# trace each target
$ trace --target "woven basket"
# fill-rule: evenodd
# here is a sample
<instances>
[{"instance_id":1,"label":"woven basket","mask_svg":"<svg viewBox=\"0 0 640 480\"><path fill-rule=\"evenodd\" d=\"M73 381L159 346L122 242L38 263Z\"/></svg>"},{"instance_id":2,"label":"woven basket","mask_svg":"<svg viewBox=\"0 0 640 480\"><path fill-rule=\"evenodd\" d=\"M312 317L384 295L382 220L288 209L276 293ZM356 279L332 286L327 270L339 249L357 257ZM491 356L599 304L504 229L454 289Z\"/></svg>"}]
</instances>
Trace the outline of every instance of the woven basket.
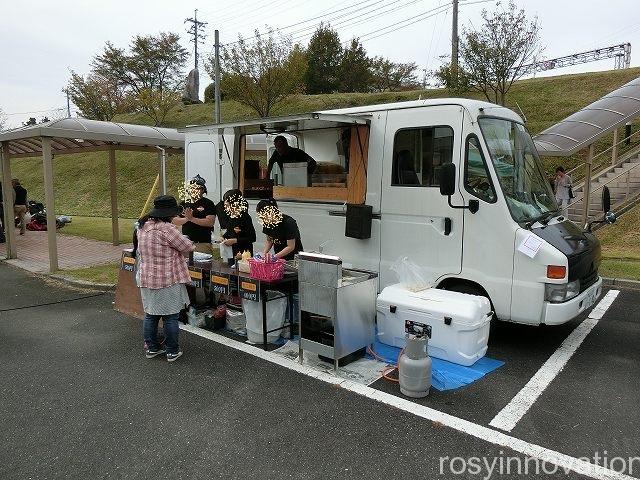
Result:
<instances>
[{"instance_id":1,"label":"woven basket","mask_svg":"<svg viewBox=\"0 0 640 480\"><path fill-rule=\"evenodd\" d=\"M251 277L261 280L270 281L281 280L284 276L285 266L286 262L282 259L278 259L274 262L266 262L252 258L249 261Z\"/></svg>"}]
</instances>

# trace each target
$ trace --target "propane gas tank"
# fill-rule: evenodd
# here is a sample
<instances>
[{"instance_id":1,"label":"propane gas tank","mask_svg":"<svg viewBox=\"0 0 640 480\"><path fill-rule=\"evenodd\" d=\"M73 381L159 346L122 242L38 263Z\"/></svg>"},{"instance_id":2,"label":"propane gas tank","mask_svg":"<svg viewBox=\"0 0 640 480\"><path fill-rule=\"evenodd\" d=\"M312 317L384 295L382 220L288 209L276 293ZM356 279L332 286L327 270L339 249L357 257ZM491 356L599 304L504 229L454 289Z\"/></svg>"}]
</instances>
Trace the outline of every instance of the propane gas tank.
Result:
<instances>
[{"instance_id":1,"label":"propane gas tank","mask_svg":"<svg viewBox=\"0 0 640 480\"><path fill-rule=\"evenodd\" d=\"M427 354L427 348L428 338L425 336L417 336L410 333L407 337L407 341L405 349L398 362L399 379L400 389L402 394L414 398L419 398L427 396L431 385L432 363L430 358Z\"/></svg>"}]
</instances>

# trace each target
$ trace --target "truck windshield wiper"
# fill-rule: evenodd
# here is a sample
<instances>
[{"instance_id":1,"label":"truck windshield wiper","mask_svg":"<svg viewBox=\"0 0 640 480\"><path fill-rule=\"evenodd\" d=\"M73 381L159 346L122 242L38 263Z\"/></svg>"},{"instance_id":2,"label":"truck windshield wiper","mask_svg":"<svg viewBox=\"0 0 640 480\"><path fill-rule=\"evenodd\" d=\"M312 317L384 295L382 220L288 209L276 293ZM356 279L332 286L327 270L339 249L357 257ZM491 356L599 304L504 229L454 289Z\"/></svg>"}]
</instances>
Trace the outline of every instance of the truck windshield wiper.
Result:
<instances>
[{"instance_id":1,"label":"truck windshield wiper","mask_svg":"<svg viewBox=\"0 0 640 480\"><path fill-rule=\"evenodd\" d=\"M542 214L530 220L526 224L528 228L532 228L530 227L537 222L539 222L545 225L546 226L547 225L549 220L558 212L556 211L550 211Z\"/></svg>"}]
</instances>

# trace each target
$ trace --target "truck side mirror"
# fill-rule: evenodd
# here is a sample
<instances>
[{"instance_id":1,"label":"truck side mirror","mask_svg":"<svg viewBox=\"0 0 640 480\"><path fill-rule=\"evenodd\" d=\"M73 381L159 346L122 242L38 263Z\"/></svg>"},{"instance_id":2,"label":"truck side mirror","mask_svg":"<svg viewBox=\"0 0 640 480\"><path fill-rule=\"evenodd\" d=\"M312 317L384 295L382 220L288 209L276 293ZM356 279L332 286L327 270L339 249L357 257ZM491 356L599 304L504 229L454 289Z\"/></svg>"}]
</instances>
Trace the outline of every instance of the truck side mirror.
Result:
<instances>
[{"instance_id":1,"label":"truck side mirror","mask_svg":"<svg viewBox=\"0 0 640 480\"><path fill-rule=\"evenodd\" d=\"M617 219L617 218L614 212L608 211L607 211L604 218L606 223L611 224L615 223Z\"/></svg>"},{"instance_id":2,"label":"truck side mirror","mask_svg":"<svg viewBox=\"0 0 640 480\"><path fill-rule=\"evenodd\" d=\"M443 195L448 197L448 203L451 208L458 209L468 209L473 215L479 210L479 201L476 199L469 200L468 205L456 206L451 203L451 197L455 192L456 166L452 163L446 163L441 166L440 173L440 193Z\"/></svg>"},{"instance_id":3,"label":"truck side mirror","mask_svg":"<svg viewBox=\"0 0 640 480\"><path fill-rule=\"evenodd\" d=\"M451 163L446 163L441 166L440 173L440 193L445 196L452 196L455 192L455 188L456 168L455 164Z\"/></svg>"},{"instance_id":4,"label":"truck side mirror","mask_svg":"<svg viewBox=\"0 0 640 480\"><path fill-rule=\"evenodd\" d=\"M602 192L602 209L604 213L606 213L610 211L611 207L611 201L609 188L606 186L604 186Z\"/></svg>"}]
</instances>

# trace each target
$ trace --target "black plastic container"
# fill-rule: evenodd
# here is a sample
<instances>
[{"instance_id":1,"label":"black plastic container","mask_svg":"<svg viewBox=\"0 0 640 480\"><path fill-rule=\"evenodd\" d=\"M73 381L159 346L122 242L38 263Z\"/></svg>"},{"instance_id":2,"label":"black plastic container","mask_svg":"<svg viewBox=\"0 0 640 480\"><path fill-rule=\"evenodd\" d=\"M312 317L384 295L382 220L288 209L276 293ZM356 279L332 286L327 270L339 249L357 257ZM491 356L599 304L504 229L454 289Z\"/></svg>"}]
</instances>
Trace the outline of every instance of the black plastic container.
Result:
<instances>
[{"instance_id":1,"label":"black plastic container","mask_svg":"<svg viewBox=\"0 0 640 480\"><path fill-rule=\"evenodd\" d=\"M371 229L373 213L372 212L372 206L366 205L347 204L346 214L345 235L347 237L359 239L367 239L371 238Z\"/></svg>"}]
</instances>

